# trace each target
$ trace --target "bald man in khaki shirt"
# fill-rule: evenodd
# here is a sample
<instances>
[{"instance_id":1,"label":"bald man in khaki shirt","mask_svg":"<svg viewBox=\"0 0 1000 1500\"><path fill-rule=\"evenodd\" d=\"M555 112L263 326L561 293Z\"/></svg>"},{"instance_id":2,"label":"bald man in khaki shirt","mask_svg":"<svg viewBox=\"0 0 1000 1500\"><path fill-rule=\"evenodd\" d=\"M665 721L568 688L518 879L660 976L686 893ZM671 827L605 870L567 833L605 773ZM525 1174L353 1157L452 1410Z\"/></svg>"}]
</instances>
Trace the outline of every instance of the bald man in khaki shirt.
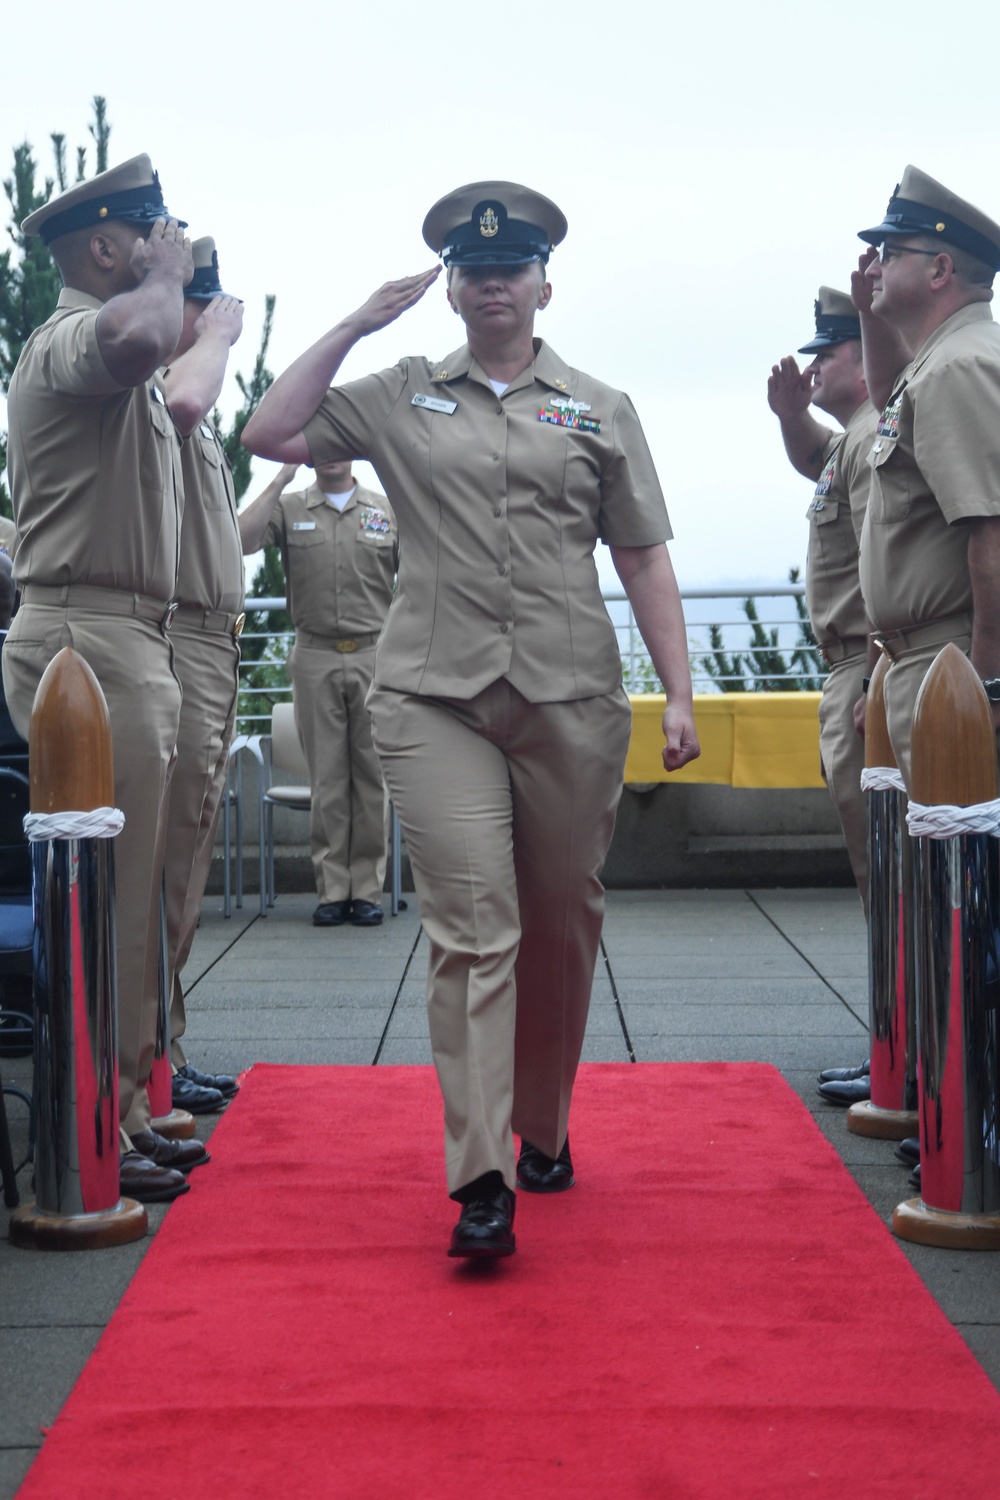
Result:
<instances>
[{"instance_id":1,"label":"bald man in khaki shirt","mask_svg":"<svg viewBox=\"0 0 1000 1500\"><path fill-rule=\"evenodd\" d=\"M19 537L15 574L23 597L3 650L4 681L11 716L26 736L36 688L46 666L63 646L73 645L94 669L107 699L112 726L116 801L126 818L115 845L120 1118L126 1133L148 1129L151 1115L145 1085L152 1064L158 1003L159 907L167 790L181 702L167 633L176 578L181 495L178 446L171 419L151 377L177 343L182 321L182 287L192 274L191 248L174 220L107 217L96 222L99 194L125 184L110 200L127 215L147 211L128 203L134 176L153 178L145 157L82 184L25 221L26 232L60 230L49 242L65 281L55 313L28 339L11 382L8 399L10 483ZM185 1178L129 1151L122 1161L122 1191L148 1200L175 1196L186 1189Z\"/></svg>"},{"instance_id":2,"label":"bald man in khaki shirt","mask_svg":"<svg viewBox=\"0 0 1000 1500\"><path fill-rule=\"evenodd\" d=\"M376 643L391 601L398 559L396 522L386 497L355 484L349 461L317 466L315 483L306 491L281 492L295 468L285 470L239 518L246 552L277 543L281 550L296 638L289 660L296 724L309 769L311 792L311 854L319 904L312 918L315 926L380 925L381 897L386 870L385 791L365 700L373 678Z\"/></svg>"}]
</instances>

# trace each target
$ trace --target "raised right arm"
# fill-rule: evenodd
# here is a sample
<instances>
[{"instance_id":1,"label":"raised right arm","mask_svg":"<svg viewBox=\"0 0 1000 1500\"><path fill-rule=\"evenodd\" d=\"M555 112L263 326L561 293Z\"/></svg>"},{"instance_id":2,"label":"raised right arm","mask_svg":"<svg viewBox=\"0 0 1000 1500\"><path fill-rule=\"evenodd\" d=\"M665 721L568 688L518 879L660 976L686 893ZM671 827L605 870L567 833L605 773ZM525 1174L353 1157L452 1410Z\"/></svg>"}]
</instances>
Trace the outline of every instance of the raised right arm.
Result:
<instances>
[{"instance_id":1,"label":"raised right arm","mask_svg":"<svg viewBox=\"0 0 1000 1500\"><path fill-rule=\"evenodd\" d=\"M170 358L180 339L183 315L183 288L194 273L190 246L176 220L156 220L147 239L137 238L131 257L132 270L138 282L135 288L108 299L96 318L97 345L109 373L121 386L134 387L143 384Z\"/></svg>"},{"instance_id":2,"label":"raised right arm","mask_svg":"<svg viewBox=\"0 0 1000 1500\"><path fill-rule=\"evenodd\" d=\"M288 464L311 463L311 456L303 430L319 408L347 352L363 337L391 323L421 298L440 272L439 265L432 270L384 285L359 309L344 319L307 350L274 382L242 432L242 443L254 454Z\"/></svg>"},{"instance_id":3,"label":"raised right arm","mask_svg":"<svg viewBox=\"0 0 1000 1500\"><path fill-rule=\"evenodd\" d=\"M277 501L297 472L298 464L291 463L285 465L257 498L241 511L238 518L243 555L248 555L257 552L261 547Z\"/></svg>"}]
</instances>

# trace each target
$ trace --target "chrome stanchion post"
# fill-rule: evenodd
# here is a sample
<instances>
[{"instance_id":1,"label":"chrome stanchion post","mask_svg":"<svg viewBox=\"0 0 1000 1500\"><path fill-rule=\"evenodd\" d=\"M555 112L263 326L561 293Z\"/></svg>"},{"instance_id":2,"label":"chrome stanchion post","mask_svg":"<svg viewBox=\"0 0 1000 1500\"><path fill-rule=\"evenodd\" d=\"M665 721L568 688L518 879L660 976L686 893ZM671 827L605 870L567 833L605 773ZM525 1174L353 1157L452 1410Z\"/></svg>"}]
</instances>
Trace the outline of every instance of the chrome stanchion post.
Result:
<instances>
[{"instance_id":1,"label":"chrome stanchion post","mask_svg":"<svg viewBox=\"0 0 1000 1500\"><path fill-rule=\"evenodd\" d=\"M34 1082L38 1116L35 1168L36 1201L14 1212L8 1234L13 1245L50 1249L79 1249L126 1243L145 1234L148 1218L141 1204L120 1197L117 1038L117 980L115 939L113 838L124 822L115 808L110 724L104 695L90 667L70 648L64 648L49 664L38 686L29 729L31 810L25 825L32 844L34 927L34 1000L36 1015Z\"/></svg>"},{"instance_id":2,"label":"chrome stanchion post","mask_svg":"<svg viewBox=\"0 0 1000 1500\"><path fill-rule=\"evenodd\" d=\"M862 778L867 803L869 876L867 916L871 1099L852 1105L847 1114L847 1128L853 1133L875 1138L900 1140L917 1133L916 1096L915 1011L909 921L910 842L905 824L906 790L893 753L886 720L884 684L890 664L884 655L875 666L869 687L865 717L866 766Z\"/></svg>"},{"instance_id":3,"label":"chrome stanchion post","mask_svg":"<svg viewBox=\"0 0 1000 1500\"><path fill-rule=\"evenodd\" d=\"M1000 1079L992 901L1000 810L997 794L996 740L989 703L971 663L952 643L943 648L924 680L915 707L912 741L911 800L907 818L914 844L917 1026L921 1196L898 1205L893 1217L893 1232L909 1241L952 1248L1000 1249L1000 1144L997 1137Z\"/></svg>"}]
</instances>

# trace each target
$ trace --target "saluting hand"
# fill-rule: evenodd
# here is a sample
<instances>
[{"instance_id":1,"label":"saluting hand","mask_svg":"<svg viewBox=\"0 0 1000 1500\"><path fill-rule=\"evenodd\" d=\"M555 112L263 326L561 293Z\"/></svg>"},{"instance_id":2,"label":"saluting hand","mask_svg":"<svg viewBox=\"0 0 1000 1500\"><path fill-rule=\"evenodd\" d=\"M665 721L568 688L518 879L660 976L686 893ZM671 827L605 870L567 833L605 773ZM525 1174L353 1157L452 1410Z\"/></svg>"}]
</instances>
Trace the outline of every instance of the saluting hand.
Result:
<instances>
[{"instance_id":1,"label":"saluting hand","mask_svg":"<svg viewBox=\"0 0 1000 1500\"><path fill-rule=\"evenodd\" d=\"M295 463L289 463L282 466L275 478L274 483L284 490L296 475L299 465Z\"/></svg>"},{"instance_id":2,"label":"saluting hand","mask_svg":"<svg viewBox=\"0 0 1000 1500\"><path fill-rule=\"evenodd\" d=\"M859 258L857 271L851 272L851 294L854 305L860 313L872 313L873 282L865 275L867 269L877 257L878 252L875 246L869 246Z\"/></svg>"},{"instance_id":3,"label":"saluting hand","mask_svg":"<svg viewBox=\"0 0 1000 1500\"><path fill-rule=\"evenodd\" d=\"M367 300L347 321L357 325L359 338L385 327L418 302L440 274L441 266L437 265L428 271L386 283Z\"/></svg>"},{"instance_id":4,"label":"saluting hand","mask_svg":"<svg viewBox=\"0 0 1000 1500\"><path fill-rule=\"evenodd\" d=\"M230 346L238 340L242 332L243 318L243 303L238 299L223 295L215 296L207 305L195 323L193 331L196 339L200 339L206 335L225 338Z\"/></svg>"},{"instance_id":5,"label":"saluting hand","mask_svg":"<svg viewBox=\"0 0 1000 1500\"><path fill-rule=\"evenodd\" d=\"M808 374L800 371L796 359L788 355L773 367L767 385L768 403L772 411L782 420L799 416L809 408L812 396L812 381Z\"/></svg>"},{"instance_id":6,"label":"saluting hand","mask_svg":"<svg viewBox=\"0 0 1000 1500\"><path fill-rule=\"evenodd\" d=\"M662 752L663 765L668 772L677 770L700 756L701 751L693 716L693 710L688 706L682 707L668 702L661 722L666 743Z\"/></svg>"},{"instance_id":7,"label":"saluting hand","mask_svg":"<svg viewBox=\"0 0 1000 1500\"><path fill-rule=\"evenodd\" d=\"M175 219L158 218L154 223L147 238L137 238L132 251L130 265L138 283L153 275L175 277L181 286L188 285L194 270L190 242Z\"/></svg>"}]
</instances>

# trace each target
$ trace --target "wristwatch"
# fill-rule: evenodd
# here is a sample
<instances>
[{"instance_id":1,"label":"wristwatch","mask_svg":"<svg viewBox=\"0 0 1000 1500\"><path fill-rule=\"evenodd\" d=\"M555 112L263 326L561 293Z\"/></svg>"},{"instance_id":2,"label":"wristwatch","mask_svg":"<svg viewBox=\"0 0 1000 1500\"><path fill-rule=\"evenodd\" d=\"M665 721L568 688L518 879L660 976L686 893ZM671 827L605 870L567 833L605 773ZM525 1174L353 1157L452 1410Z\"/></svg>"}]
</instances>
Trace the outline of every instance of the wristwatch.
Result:
<instances>
[{"instance_id":1,"label":"wristwatch","mask_svg":"<svg viewBox=\"0 0 1000 1500\"><path fill-rule=\"evenodd\" d=\"M982 680L982 684L989 701L994 704L1000 704L1000 678L995 677Z\"/></svg>"}]
</instances>

